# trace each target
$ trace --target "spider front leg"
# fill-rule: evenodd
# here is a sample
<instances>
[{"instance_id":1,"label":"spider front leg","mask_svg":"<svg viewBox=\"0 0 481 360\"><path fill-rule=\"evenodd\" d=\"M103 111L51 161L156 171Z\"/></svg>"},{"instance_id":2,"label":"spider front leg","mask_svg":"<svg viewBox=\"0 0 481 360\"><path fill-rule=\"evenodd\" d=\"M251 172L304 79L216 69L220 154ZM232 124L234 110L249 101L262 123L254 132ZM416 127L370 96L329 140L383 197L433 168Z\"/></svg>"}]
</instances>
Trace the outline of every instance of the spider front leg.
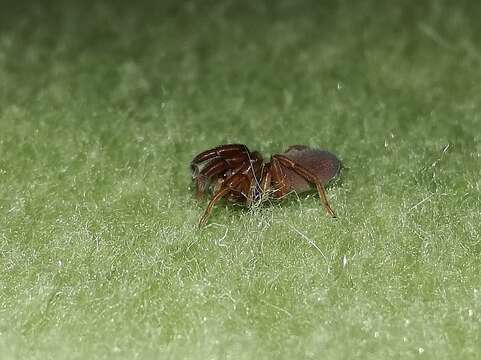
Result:
<instances>
[{"instance_id":1,"label":"spider front leg","mask_svg":"<svg viewBox=\"0 0 481 360\"><path fill-rule=\"evenodd\" d=\"M208 187L212 179L217 179L228 171L239 167L251 158L251 154L246 146L241 144L226 144L203 152L194 157L190 165L195 183L196 189L196 196L198 199L202 198Z\"/></svg>"},{"instance_id":2,"label":"spider front leg","mask_svg":"<svg viewBox=\"0 0 481 360\"><path fill-rule=\"evenodd\" d=\"M227 195L231 190L227 187L224 188L219 190L210 201L201 218L199 219L198 226L200 228L205 225L214 205L223 197Z\"/></svg>"},{"instance_id":3,"label":"spider front leg","mask_svg":"<svg viewBox=\"0 0 481 360\"><path fill-rule=\"evenodd\" d=\"M203 152L195 156L191 163L191 167L194 167L199 164L211 159L216 158L222 158L228 160L230 159L241 160L241 161L249 158L250 152L246 146L242 144L225 144Z\"/></svg>"},{"instance_id":4,"label":"spider front leg","mask_svg":"<svg viewBox=\"0 0 481 360\"><path fill-rule=\"evenodd\" d=\"M232 160L228 161L224 159L218 158L220 159L213 159L206 164L200 171L193 176L196 188L196 195L197 199L201 199L205 193L209 185L212 180L216 181L225 176L226 172L232 174L242 167L243 160L237 161Z\"/></svg>"},{"instance_id":5,"label":"spider front leg","mask_svg":"<svg viewBox=\"0 0 481 360\"><path fill-rule=\"evenodd\" d=\"M309 182L315 185L318 191L320 197L326 210L332 217L336 217L335 213L331 207L327 198L325 190L321 180L316 177L312 172L283 155L275 155L271 158L273 162L277 162L289 169L293 171L305 179Z\"/></svg>"},{"instance_id":6,"label":"spider front leg","mask_svg":"<svg viewBox=\"0 0 481 360\"><path fill-rule=\"evenodd\" d=\"M262 170L261 183L260 181L261 196L264 196L268 191L271 186L272 177L271 170L271 165L272 164L269 163L265 164Z\"/></svg>"},{"instance_id":7,"label":"spider front leg","mask_svg":"<svg viewBox=\"0 0 481 360\"><path fill-rule=\"evenodd\" d=\"M261 196L261 201L265 201L271 196L275 198L281 198L287 194L286 187L284 180L284 175L281 168L280 163L276 161L272 161L264 165L262 172L262 176L260 184Z\"/></svg>"},{"instance_id":8,"label":"spider front leg","mask_svg":"<svg viewBox=\"0 0 481 360\"><path fill-rule=\"evenodd\" d=\"M236 174L232 175L223 182L219 190L213 196L199 221L198 226L199 228L205 225L206 222L212 211L213 207L219 200L233 192L239 192L239 186L247 187L244 183L248 180L244 174L240 173L241 174Z\"/></svg>"}]
</instances>

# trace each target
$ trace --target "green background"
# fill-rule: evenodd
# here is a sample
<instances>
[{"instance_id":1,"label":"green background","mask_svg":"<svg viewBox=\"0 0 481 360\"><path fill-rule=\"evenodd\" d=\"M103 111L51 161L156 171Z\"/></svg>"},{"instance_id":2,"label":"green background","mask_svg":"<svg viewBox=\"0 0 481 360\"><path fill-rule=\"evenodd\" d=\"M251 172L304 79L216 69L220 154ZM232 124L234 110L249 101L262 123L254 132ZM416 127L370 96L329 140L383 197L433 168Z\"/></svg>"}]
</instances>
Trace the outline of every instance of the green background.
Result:
<instances>
[{"instance_id":1,"label":"green background","mask_svg":"<svg viewBox=\"0 0 481 360\"><path fill-rule=\"evenodd\" d=\"M385 359L389 358L478 359L481 348L480 212L481 134L481 6L478 1L249 1L131 2L3 2L0 14L0 353L2 359L262 359ZM333 150L348 168L327 192L339 218L329 219L314 192L252 209L226 204L216 207L206 228L197 231L196 224L207 203L193 199L188 163L197 152L228 142L244 143L268 156L296 143Z\"/></svg>"}]
</instances>

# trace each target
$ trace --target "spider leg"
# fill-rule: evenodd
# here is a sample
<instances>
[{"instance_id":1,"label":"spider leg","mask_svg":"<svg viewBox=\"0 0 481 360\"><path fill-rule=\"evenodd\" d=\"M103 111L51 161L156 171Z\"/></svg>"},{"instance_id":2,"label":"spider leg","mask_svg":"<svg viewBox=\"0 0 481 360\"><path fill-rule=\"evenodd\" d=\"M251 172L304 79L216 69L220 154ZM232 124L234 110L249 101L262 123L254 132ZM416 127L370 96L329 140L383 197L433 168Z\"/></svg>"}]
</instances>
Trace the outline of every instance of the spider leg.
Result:
<instances>
[{"instance_id":1,"label":"spider leg","mask_svg":"<svg viewBox=\"0 0 481 360\"><path fill-rule=\"evenodd\" d=\"M251 154L246 146L241 144L226 144L203 152L194 157L191 163L191 169L196 186L196 197L201 198L204 194L207 188L211 178L215 178L230 169L239 167L240 166L251 158ZM252 154L256 157L256 151ZM206 162L206 164L201 165Z\"/></svg>"},{"instance_id":2,"label":"spider leg","mask_svg":"<svg viewBox=\"0 0 481 360\"><path fill-rule=\"evenodd\" d=\"M227 187L223 187L225 188L219 190L210 201L208 205L198 223L198 227L200 228L200 227L204 226L208 218L209 217L213 207L215 204L217 202L231 191L231 189Z\"/></svg>"},{"instance_id":3,"label":"spider leg","mask_svg":"<svg viewBox=\"0 0 481 360\"><path fill-rule=\"evenodd\" d=\"M278 198L282 198L284 196L288 193L288 188L285 183L284 180L285 175L284 174L282 170L282 167L279 161L278 161L273 157L272 156L271 163L271 168L272 184L273 182L275 188L274 191L274 197Z\"/></svg>"},{"instance_id":4,"label":"spider leg","mask_svg":"<svg viewBox=\"0 0 481 360\"><path fill-rule=\"evenodd\" d=\"M203 196L207 188L210 179L228 170L228 165L224 161L220 160L214 160L203 168L199 173L194 175L194 179L196 188L196 196L199 200Z\"/></svg>"},{"instance_id":5,"label":"spider leg","mask_svg":"<svg viewBox=\"0 0 481 360\"><path fill-rule=\"evenodd\" d=\"M242 181L246 181L246 175L241 172L232 175L224 181L220 189L213 196L199 221L198 226L201 227L205 224L211 212L214 205L223 197L227 195L233 191L238 189L238 185L242 185ZM247 164L244 168L249 166Z\"/></svg>"},{"instance_id":6,"label":"spider leg","mask_svg":"<svg viewBox=\"0 0 481 360\"><path fill-rule=\"evenodd\" d=\"M261 185L263 174L263 160L261 155L257 151L252 153L253 160L251 160L251 166L245 174L247 178L247 184L248 196L246 196L246 205L249 207L256 201L259 199L259 195L262 194L262 189Z\"/></svg>"},{"instance_id":7,"label":"spider leg","mask_svg":"<svg viewBox=\"0 0 481 360\"><path fill-rule=\"evenodd\" d=\"M196 197L201 198L204 194L207 188L209 182L211 178L217 178L231 168L235 174L237 169L241 167L241 163L245 160L241 159L238 161L231 159L228 161L224 159L218 158L220 159L213 159L203 168L198 173L194 175L194 179L196 187Z\"/></svg>"},{"instance_id":8,"label":"spider leg","mask_svg":"<svg viewBox=\"0 0 481 360\"><path fill-rule=\"evenodd\" d=\"M267 193L267 192L271 186L272 177L271 168L271 164L270 162L266 164L265 164L262 170L262 174L260 184L261 193L262 195Z\"/></svg>"},{"instance_id":9,"label":"spider leg","mask_svg":"<svg viewBox=\"0 0 481 360\"><path fill-rule=\"evenodd\" d=\"M258 185L256 181L255 176L253 173L249 173L249 177L248 175L247 180L245 183L245 191L247 191L246 196L246 204L249 208L252 205L255 200L256 196L256 190L258 187Z\"/></svg>"},{"instance_id":10,"label":"spider leg","mask_svg":"<svg viewBox=\"0 0 481 360\"><path fill-rule=\"evenodd\" d=\"M281 165L292 170L307 180L315 185L318 191L320 197L327 211L332 217L336 217L334 212L330 205L326 195L324 187L321 182L312 172L283 155L273 155L274 162L278 161Z\"/></svg>"},{"instance_id":11,"label":"spider leg","mask_svg":"<svg viewBox=\"0 0 481 360\"><path fill-rule=\"evenodd\" d=\"M196 165L208 160L218 157L226 159L243 159L249 158L250 152L246 146L242 144L226 144L208 150L198 154L199 155L195 156L191 163L191 167L195 167Z\"/></svg>"},{"instance_id":12,"label":"spider leg","mask_svg":"<svg viewBox=\"0 0 481 360\"><path fill-rule=\"evenodd\" d=\"M244 146L248 153L241 153L237 147L230 157L218 156L219 150L213 149L198 155L192 163L192 167L196 168L196 161L204 161L213 155L213 157L200 172L196 179L196 184L198 184L198 193L202 195L206 189L209 179L213 178L217 180L214 189L214 196L210 201L203 215L199 221L199 227L204 225L209 217L213 207L221 198L230 195L232 200L243 202L250 206L254 200L259 188L259 176L261 175L262 163L262 157L258 152L249 153L247 149L244 145L226 145L219 148Z\"/></svg>"}]
</instances>

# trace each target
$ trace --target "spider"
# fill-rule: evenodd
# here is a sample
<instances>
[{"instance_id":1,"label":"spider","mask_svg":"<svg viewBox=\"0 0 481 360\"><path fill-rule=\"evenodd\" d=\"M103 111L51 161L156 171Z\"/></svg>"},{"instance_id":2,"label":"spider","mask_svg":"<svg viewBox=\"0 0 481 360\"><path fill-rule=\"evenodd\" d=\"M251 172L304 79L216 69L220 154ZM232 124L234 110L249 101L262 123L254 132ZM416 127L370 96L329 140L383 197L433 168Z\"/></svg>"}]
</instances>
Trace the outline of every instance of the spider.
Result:
<instances>
[{"instance_id":1,"label":"spider","mask_svg":"<svg viewBox=\"0 0 481 360\"><path fill-rule=\"evenodd\" d=\"M328 182L338 176L341 168L341 161L333 154L324 150L310 148L304 145L292 145L284 153L272 155L269 162L265 163L260 153L256 151L251 152L244 144L225 144L205 151L195 156L191 163L191 168L196 189L196 198L201 199L208 191L212 191L213 195L198 224L200 228L205 225L214 205L222 198L235 202L242 203L249 207L255 202L264 201L270 197L281 198L293 191L302 192L310 190L311 184L315 185L325 208L332 217L336 216L327 199L324 187Z\"/></svg>"}]
</instances>

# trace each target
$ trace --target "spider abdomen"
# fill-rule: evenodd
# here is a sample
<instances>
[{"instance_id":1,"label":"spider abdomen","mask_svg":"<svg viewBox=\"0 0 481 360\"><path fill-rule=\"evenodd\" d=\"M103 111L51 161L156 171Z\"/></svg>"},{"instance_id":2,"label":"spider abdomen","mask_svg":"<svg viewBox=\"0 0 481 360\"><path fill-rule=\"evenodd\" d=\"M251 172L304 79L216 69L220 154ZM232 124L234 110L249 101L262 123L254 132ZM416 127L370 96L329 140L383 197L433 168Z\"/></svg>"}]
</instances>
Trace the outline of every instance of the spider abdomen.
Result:
<instances>
[{"instance_id":1,"label":"spider abdomen","mask_svg":"<svg viewBox=\"0 0 481 360\"><path fill-rule=\"evenodd\" d=\"M325 150L314 149L299 145L290 147L283 155L300 165L308 169L325 185L338 176L341 168L341 162L335 155ZM312 185L305 179L292 170L287 168L282 169L285 180L285 184L289 187L288 191L304 192L312 189Z\"/></svg>"}]
</instances>

